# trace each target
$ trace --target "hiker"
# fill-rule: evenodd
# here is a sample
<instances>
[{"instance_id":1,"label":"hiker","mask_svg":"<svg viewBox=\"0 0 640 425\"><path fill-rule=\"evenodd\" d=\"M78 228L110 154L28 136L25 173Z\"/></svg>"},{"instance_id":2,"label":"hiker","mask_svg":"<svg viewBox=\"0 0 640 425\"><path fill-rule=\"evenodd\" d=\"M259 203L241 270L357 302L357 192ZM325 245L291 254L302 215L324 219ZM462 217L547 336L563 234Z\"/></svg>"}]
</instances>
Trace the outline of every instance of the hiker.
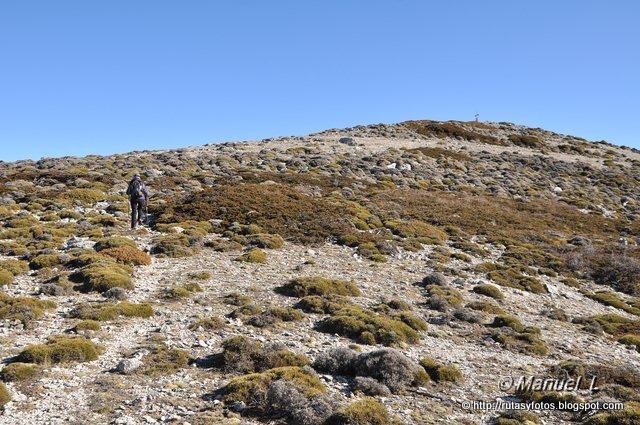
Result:
<instances>
[{"instance_id":1,"label":"hiker","mask_svg":"<svg viewBox=\"0 0 640 425\"><path fill-rule=\"evenodd\" d=\"M142 220L143 212L148 200L148 192L146 187L139 174L137 172L129 183L126 193L129 197L131 208L131 228L135 229L137 224L142 224Z\"/></svg>"}]
</instances>

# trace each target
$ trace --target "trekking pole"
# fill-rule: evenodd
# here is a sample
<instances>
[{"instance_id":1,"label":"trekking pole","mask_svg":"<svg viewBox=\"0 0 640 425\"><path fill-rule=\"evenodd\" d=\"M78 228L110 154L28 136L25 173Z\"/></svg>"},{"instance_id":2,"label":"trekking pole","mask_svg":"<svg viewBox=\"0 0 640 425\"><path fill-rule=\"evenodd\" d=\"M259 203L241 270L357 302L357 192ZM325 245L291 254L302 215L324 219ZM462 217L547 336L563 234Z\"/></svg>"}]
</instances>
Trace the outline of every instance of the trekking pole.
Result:
<instances>
[{"instance_id":1,"label":"trekking pole","mask_svg":"<svg viewBox=\"0 0 640 425\"><path fill-rule=\"evenodd\" d=\"M147 226L149 222L148 217L148 200L149 199L145 198L145 223Z\"/></svg>"}]
</instances>

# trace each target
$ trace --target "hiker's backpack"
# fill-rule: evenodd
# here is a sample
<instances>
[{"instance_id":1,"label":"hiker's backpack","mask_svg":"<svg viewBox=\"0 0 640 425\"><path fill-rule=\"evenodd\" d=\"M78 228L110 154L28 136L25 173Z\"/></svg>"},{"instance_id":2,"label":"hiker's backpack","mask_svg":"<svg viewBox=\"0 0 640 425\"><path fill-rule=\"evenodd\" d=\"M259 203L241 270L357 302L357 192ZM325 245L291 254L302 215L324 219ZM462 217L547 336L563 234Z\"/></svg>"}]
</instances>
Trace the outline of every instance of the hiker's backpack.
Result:
<instances>
[{"instance_id":1,"label":"hiker's backpack","mask_svg":"<svg viewBox=\"0 0 640 425\"><path fill-rule=\"evenodd\" d=\"M142 181L140 180L134 180L131 182L130 191L130 195L131 199L139 199L143 197L144 197L144 195L142 187Z\"/></svg>"}]
</instances>

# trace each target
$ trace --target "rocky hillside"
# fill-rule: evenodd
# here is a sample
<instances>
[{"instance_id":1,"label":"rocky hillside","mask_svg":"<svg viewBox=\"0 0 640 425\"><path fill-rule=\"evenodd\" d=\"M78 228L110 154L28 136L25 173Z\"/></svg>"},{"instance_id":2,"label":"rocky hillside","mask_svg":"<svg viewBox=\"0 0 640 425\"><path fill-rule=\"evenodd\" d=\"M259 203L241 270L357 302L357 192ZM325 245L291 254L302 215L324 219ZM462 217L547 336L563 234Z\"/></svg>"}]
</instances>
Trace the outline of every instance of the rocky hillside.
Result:
<instances>
[{"instance_id":1,"label":"rocky hillside","mask_svg":"<svg viewBox=\"0 0 640 425\"><path fill-rule=\"evenodd\" d=\"M413 121L330 130L311 135L106 156L72 157L0 163L0 396L1 424L261 424L577 424L640 424L640 187L640 151L507 123ZM132 231L128 227L127 180L140 171L151 192L147 225ZM519 378L581 379L579 386L516 388ZM506 402L536 403L533 409L515 409ZM594 375L598 389L588 388Z\"/></svg>"}]
</instances>

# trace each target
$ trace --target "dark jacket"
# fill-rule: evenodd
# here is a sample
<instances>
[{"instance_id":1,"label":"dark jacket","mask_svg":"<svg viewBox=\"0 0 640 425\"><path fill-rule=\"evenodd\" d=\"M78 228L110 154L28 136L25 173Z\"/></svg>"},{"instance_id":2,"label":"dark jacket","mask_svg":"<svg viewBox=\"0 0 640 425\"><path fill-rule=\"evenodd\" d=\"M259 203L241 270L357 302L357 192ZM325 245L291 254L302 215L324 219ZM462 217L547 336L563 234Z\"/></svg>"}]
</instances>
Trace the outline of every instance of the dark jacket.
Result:
<instances>
[{"instance_id":1,"label":"dark jacket","mask_svg":"<svg viewBox=\"0 0 640 425\"><path fill-rule=\"evenodd\" d=\"M141 189L142 194L138 200L144 202L146 202L148 198L148 192L146 186L143 181L139 178L133 178L129 183L126 193L130 198L132 201L131 196L132 198L133 185L132 187L133 182L137 180L140 181Z\"/></svg>"}]
</instances>

